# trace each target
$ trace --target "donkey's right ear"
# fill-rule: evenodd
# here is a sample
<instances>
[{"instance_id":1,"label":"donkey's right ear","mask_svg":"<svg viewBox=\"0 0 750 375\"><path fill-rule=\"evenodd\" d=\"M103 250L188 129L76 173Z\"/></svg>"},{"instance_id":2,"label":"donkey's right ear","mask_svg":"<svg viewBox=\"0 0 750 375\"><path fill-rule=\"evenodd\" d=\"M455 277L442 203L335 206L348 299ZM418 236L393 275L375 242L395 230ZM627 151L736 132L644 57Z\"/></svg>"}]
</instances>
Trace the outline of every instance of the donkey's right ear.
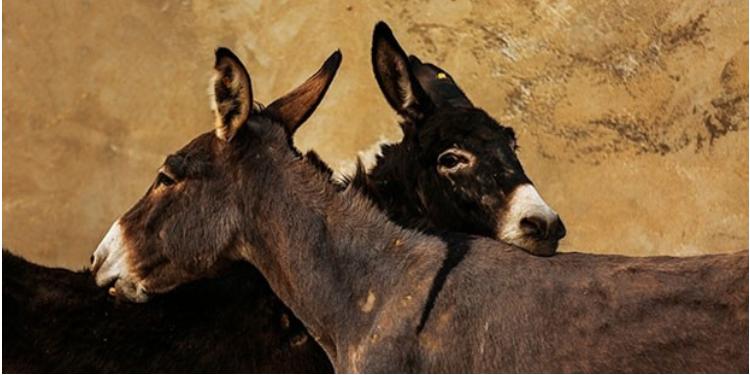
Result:
<instances>
[{"instance_id":1,"label":"donkey's right ear","mask_svg":"<svg viewBox=\"0 0 750 375\"><path fill-rule=\"evenodd\" d=\"M423 63L420 59L413 55L409 57L411 71L417 79L423 89L427 94L437 108L448 106L468 108L475 107L454 80L446 71L435 65L428 63Z\"/></svg>"},{"instance_id":2,"label":"donkey's right ear","mask_svg":"<svg viewBox=\"0 0 750 375\"><path fill-rule=\"evenodd\" d=\"M299 127L313 112L322 100L327 90L331 84L341 63L342 57L341 52L337 50L328 58L320 69L306 81L291 92L269 104L264 111L266 115L279 122L284 126L288 135L292 136Z\"/></svg>"},{"instance_id":3,"label":"donkey's right ear","mask_svg":"<svg viewBox=\"0 0 750 375\"><path fill-rule=\"evenodd\" d=\"M215 130L217 137L227 142L233 138L239 128L247 122L253 106L253 101L250 76L239 59L229 49L221 47L216 50L215 55L214 76L212 80L212 90L213 96L212 105L215 115Z\"/></svg>"},{"instance_id":4,"label":"donkey's right ear","mask_svg":"<svg viewBox=\"0 0 750 375\"><path fill-rule=\"evenodd\" d=\"M403 117L414 120L420 119L434 110L434 105L423 89L410 68L410 63L406 54L398 43L388 25L381 21L376 25L373 35L372 54L372 65L377 82L390 105L395 110Z\"/></svg>"}]
</instances>

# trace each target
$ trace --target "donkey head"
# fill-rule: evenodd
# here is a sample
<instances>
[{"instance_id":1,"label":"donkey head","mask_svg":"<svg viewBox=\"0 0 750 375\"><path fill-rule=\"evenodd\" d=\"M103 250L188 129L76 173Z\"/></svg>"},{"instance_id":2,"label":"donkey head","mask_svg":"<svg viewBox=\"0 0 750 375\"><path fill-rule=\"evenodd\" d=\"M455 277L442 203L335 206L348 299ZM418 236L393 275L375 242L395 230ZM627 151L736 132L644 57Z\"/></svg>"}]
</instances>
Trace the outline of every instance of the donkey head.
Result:
<instances>
[{"instance_id":1,"label":"donkey head","mask_svg":"<svg viewBox=\"0 0 750 375\"><path fill-rule=\"evenodd\" d=\"M247 225L248 209L257 208L258 202L248 202L248 196L269 201L269 192L250 182L250 174L257 180L269 164L288 158L292 134L313 112L329 87L340 64L341 56L337 50L317 73L296 89L263 109L254 105L250 77L239 59L229 49L221 48L216 51L215 75L212 80L213 108L215 115L215 129L196 138L180 150L166 158L154 181L145 194L133 207L114 223L94 253L92 270L99 286L115 284L113 292L133 301L145 302L149 294L163 293L181 284L214 272L228 262L239 257L248 242L243 226ZM294 148L292 157L300 157ZM264 148L257 146L262 140Z\"/></svg>"},{"instance_id":2,"label":"donkey head","mask_svg":"<svg viewBox=\"0 0 750 375\"><path fill-rule=\"evenodd\" d=\"M407 186L403 194L415 194L420 206L417 211L428 217L431 226L440 230L459 231L496 238L520 247L536 255L550 255L555 252L559 241L567 233L558 215L542 199L525 173L516 154L516 139L512 129L501 125L485 112L474 106L448 73L433 65L423 63L412 55L409 59L385 23L380 22L375 28L372 51L372 64L377 81L389 104L403 119L404 139L400 147L405 150L397 162L405 180L413 180L413 186Z\"/></svg>"}]
</instances>

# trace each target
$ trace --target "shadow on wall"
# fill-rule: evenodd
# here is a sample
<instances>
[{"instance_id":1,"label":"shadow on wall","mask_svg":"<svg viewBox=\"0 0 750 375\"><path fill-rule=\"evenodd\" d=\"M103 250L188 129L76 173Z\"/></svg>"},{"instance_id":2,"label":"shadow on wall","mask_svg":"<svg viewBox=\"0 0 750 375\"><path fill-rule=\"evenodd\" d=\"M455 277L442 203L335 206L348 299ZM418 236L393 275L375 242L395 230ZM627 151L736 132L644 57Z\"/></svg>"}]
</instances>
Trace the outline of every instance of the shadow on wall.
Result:
<instances>
[{"instance_id":1,"label":"shadow on wall","mask_svg":"<svg viewBox=\"0 0 750 375\"><path fill-rule=\"evenodd\" d=\"M520 158L544 197L561 215L570 229L561 250L646 255L661 254L684 255L740 250L748 245L747 3L728 0L709 3L670 1L616 5L608 1L571 0L560 2L421 2L409 5L332 1L321 4L278 4L274 2L115 2L56 1L51 3L5 2L3 26L3 245L36 262L77 268L88 263L88 257L111 223L137 200L151 182L164 156L212 126L206 91L215 46L224 45L236 50L258 81L258 98L272 98L289 89L333 49L341 48L345 58L341 72L318 111L299 132L295 142L303 149L315 148L335 169L348 169L358 153L380 140L399 140L398 121L380 94L370 70L369 44L373 24L382 18L390 23L407 49L449 70L476 104L517 131L521 147Z\"/></svg>"}]
</instances>

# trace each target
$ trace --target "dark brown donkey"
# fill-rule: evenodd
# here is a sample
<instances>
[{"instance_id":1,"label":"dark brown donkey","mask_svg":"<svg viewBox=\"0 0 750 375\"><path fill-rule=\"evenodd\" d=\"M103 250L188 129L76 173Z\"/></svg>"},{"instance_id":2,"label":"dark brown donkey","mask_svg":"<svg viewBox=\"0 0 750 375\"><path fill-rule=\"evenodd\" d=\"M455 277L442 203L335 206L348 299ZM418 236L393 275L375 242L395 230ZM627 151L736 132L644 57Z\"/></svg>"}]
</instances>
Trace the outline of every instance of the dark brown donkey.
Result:
<instances>
[{"instance_id":1,"label":"dark brown donkey","mask_svg":"<svg viewBox=\"0 0 750 375\"><path fill-rule=\"evenodd\" d=\"M275 298L261 298L270 294L268 284L250 264L235 263L223 277L187 284L146 304L135 304L124 301L115 302L95 284L92 274L87 271L75 271L37 266L3 250L2 341L2 370L6 373L201 373L224 372L238 373L255 372L269 373L332 372L330 362L320 347L307 333L303 325Z\"/></svg>"},{"instance_id":2,"label":"dark brown donkey","mask_svg":"<svg viewBox=\"0 0 750 375\"><path fill-rule=\"evenodd\" d=\"M386 24L380 21L375 27L372 49L372 63L376 79L387 101L403 119L401 126L404 134L402 142L384 146L374 168L367 172L361 165L350 180L388 214L389 218L401 226L433 232L459 232L494 238L517 246L537 255L553 255L560 239L565 236L565 228L557 213L544 202L525 173L516 155L516 139L512 129L501 125L484 111L474 106L448 73L433 65L422 63L416 56L407 57Z\"/></svg>"},{"instance_id":3,"label":"dark brown donkey","mask_svg":"<svg viewBox=\"0 0 750 375\"><path fill-rule=\"evenodd\" d=\"M337 193L320 170L304 160L289 144L288 128L294 128L298 114L310 111L293 98L319 97L317 85L305 85L292 96L261 111L251 111L252 95L249 76L238 59L225 49L216 54L216 130L200 136L167 158L156 182L133 208L120 218L95 253L94 270L98 283L104 287L114 282L117 294L138 301L214 271L219 263L239 258L256 265L279 297L292 309L328 354L336 370L342 372L746 372L748 368L748 253L684 258L637 258L569 253L547 258L531 256L517 247L489 239L454 235L430 236L396 226L354 188ZM433 283L442 278L443 288L434 294ZM453 264L449 273L441 273L446 262Z\"/></svg>"},{"instance_id":4,"label":"dark brown donkey","mask_svg":"<svg viewBox=\"0 0 750 375\"><path fill-rule=\"evenodd\" d=\"M101 371L120 372L139 369L146 371L212 371L287 372L324 371L326 365L320 363L322 352L312 340L302 341L303 332L286 329L273 322L295 320L264 283L251 287L220 280L196 284L187 289L197 294L191 300L183 290L154 303L148 308L110 303L106 295L90 294L92 289L85 287L86 274L40 267L18 259L8 265L4 274L4 294L15 299L14 314L6 314L5 325L17 329L5 330L5 342L14 342L3 353L7 369L14 371ZM474 234L497 236L498 219L513 210L554 222L558 216L541 201L518 200L512 205L506 194L511 190L533 192L514 153L515 140L511 129L502 127L474 107L446 72L432 65L420 63L413 55L406 70L407 58L386 26L382 23L376 29L373 45L373 70L390 103L403 99L391 96L404 79L418 79L403 89L429 94L429 99L421 94L423 105L419 116L404 114L404 142L385 147L377 165L368 175L361 169L352 182L402 225L421 229L463 231ZM558 238L550 235L547 240L531 232L509 240L539 253L554 252ZM246 338L258 345L244 345L241 355L231 342L206 341L207 331L220 336L223 331L235 332L235 328L246 333ZM64 317L74 311L95 311L108 316L106 320L89 319L88 326L77 325L75 319L49 319L48 314ZM205 325L189 323L192 318L198 320L205 311L195 307L209 305L223 323L206 330ZM123 359L118 352L139 342L138 337L155 337L137 358ZM231 320L236 310L247 311L246 302L265 307L250 312L241 320ZM523 178L508 179L497 185L497 171L510 171ZM196 312L175 318L173 307L180 303ZM196 344L187 353L181 345L164 345L169 341L202 343L212 349ZM481 163L465 166L461 152L479 156ZM206 300L206 296L231 295L220 304ZM246 280L258 280L258 273L245 266ZM104 338L112 351L91 347ZM328 169L313 153L307 159L323 169ZM36 321L47 321L45 329L36 330ZM138 315L142 324L126 320L130 315ZM152 324L160 319L168 320L174 324ZM439 220L438 212L448 216L450 220ZM242 280L238 273L225 280ZM434 293L438 293L441 283L435 283ZM43 355L46 361L29 360ZM460 143L465 151L452 149ZM472 189L483 194L466 194ZM34 281L23 279L33 274ZM305 341L301 348L294 345Z\"/></svg>"},{"instance_id":5,"label":"dark brown donkey","mask_svg":"<svg viewBox=\"0 0 750 375\"><path fill-rule=\"evenodd\" d=\"M248 263L232 265L223 277L186 285L145 305L116 301L97 287L89 271L76 272L37 266L3 250L3 371L8 372L289 372L332 372L332 367L322 349L307 333L304 327L273 293L258 271ZM340 64L341 57L338 52L331 56L320 70L297 90L269 106L268 113L278 112L285 123L299 126L312 112L322 98ZM194 168L194 164L174 164L159 176L154 189L171 184L168 174L183 168ZM231 110L247 110L239 105ZM310 159L312 163L319 165L319 159ZM289 128L289 136L296 129Z\"/></svg>"}]
</instances>

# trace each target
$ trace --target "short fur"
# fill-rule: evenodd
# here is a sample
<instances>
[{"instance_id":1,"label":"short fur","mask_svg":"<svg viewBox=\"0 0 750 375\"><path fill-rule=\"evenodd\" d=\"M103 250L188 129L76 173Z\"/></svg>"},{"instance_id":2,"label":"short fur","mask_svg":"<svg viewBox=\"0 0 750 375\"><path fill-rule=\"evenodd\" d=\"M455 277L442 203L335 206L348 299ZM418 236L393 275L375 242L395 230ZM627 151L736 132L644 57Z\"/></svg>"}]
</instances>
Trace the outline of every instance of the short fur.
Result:
<instances>
[{"instance_id":1,"label":"short fur","mask_svg":"<svg viewBox=\"0 0 750 375\"><path fill-rule=\"evenodd\" d=\"M516 154L516 139L512 129L501 125L485 112L474 106L449 74L435 65L421 62L416 56L407 57L388 26L382 22L376 25L373 36L372 61L375 77L388 103L402 118L403 141L383 146L374 167L367 171L360 162L354 175L343 179L343 185L350 184L372 199L395 223L408 228L438 233L457 232L494 238L511 243L537 255L552 255L556 251L559 241L565 234L565 229L559 217L550 224L551 229L541 238L530 233L520 238L504 238L500 229L505 225L520 225L520 223L506 223L501 219L507 210L513 191L522 185L532 183L526 175ZM441 173L441 156L457 147L462 153L472 155L476 163L456 172Z\"/></svg>"},{"instance_id":2,"label":"short fur","mask_svg":"<svg viewBox=\"0 0 750 375\"><path fill-rule=\"evenodd\" d=\"M134 304L116 300L95 285L89 271L72 272L68 270L38 266L3 250L3 373L53 372L74 373L160 373L165 372L208 373L212 372L229 373L256 372L275 373L332 372L328 358L289 310L270 292L267 284L253 266L239 263L232 265L223 277L186 285L147 304Z\"/></svg>"},{"instance_id":3,"label":"short fur","mask_svg":"<svg viewBox=\"0 0 750 375\"><path fill-rule=\"evenodd\" d=\"M269 107L269 113L273 112L273 116L280 120L280 115L286 113L295 114L284 121L294 124L286 130L291 135L311 112L309 108L316 105L315 97L307 97L304 104L299 106L299 95L310 91L302 90L282 101L278 101L277 104ZM402 204L409 207L401 209L396 202L386 201L388 194L380 195L375 189L370 196L382 207L388 209L392 217L398 218L401 223L424 229L434 227L426 223L434 222L435 218L422 218L413 216L422 213L412 207L408 199ZM81 334L72 334L68 331L52 328L48 330L32 331L27 329L22 337L40 343L44 342L57 343L66 343L65 346L70 349L80 347L75 344ZM211 362L207 356L206 365L193 364L193 370L198 372L215 371L230 371L235 368L245 372L271 371L273 362L251 361L234 367L229 363L222 365L223 361ZM403 183L395 180L390 186L408 187L408 191L417 186L412 180L412 175L397 173L390 174L386 173L381 175L380 171L387 167L381 167L377 168L372 181L380 181L376 183L367 180L365 174L360 175L362 184L357 184L357 179L354 184L363 188L363 192L370 193L364 186L382 183L384 187L388 186L387 182L394 179L404 179ZM466 212L448 228L455 231L462 231L473 232L480 228L465 224L463 217L473 217L472 222L481 221L488 215L493 217L493 212L476 213L476 208L469 206L465 206L460 209ZM222 106L216 105L217 112L220 108L241 108L242 106L232 100L232 91L239 94L240 90L229 90L231 85L225 86L223 81L214 81L212 92L217 102L225 102L229 99L228 104ZM150 369L157 371L169 371L174 368L173 362L181 360L166 350L158 348L151 348L155 355L159 355L162 361L153 361L142 357L142 361L151 363ZM77 360L77 366L70 369L72 370L86 368L94 369L102 365L97 358L85 355L86 351L80 352L68 351L69 355ZM172 178L179 178L190 172L186 169L188 165L183 158L170 158L164 163L169 165L167 170L172 174ZM273 295L271 290L260 285L255 288L255 294L247 297L252 301L262 301L266 304L272 304L273 300L278 306L282 305ZM90 296L87 289L69 290L68 300L85 301L88 297L105 304L106 297L100 295ZM432 75L438 68L427 64L417 65L418 60L412 56L412 63L411 68L423 75L422 82L428 82ZM412 155L398 153L386 151L386 156L381 162L394 165L404 161L413 160ZM332 173L329 167L312 152L307 155L307 160L315 165L330 178ZM104 330L111 326L115 327L119 324L126 324L117 319L117 316L112 316L107 320L98 322L99 330ZM314 355L301 353L295 362L301 364L314 362ZM244 308L240 304L236 306L230 303L237 300L229 299L225 305L221 305L225 310L232 311ZM434 101L441 104L439 100L443 93L439 90L431 89L427 91ZM276 337L268 340L267 346L280 340L287 334L282 330L277 328ZM232 286L230 282L221 282L218 286L224 286L229 290L220 290L215 293L225 295L231 293ZM252 358L257 348L253 346L249 346L242 351L247 358ZM221 60L217 67L223 71L226 66L235 62L236 56L230 60ZM121 367L113 366L103 366L102 369L127 371L129 367L124 362ZM246 272L249 279L258 279L258 273L252 268L248 268ZM19 297L19 301L24 301L28 304L34 304L35 295L28 295L23 298ZM63 284L67 283L65 279L74 276L58 271L57 276ZM303 366L294 370L299 372L312 371L318 371L319 367L311 366L306 368ZM234 57L230 50L220 49L217 53L221 56ZM463 95L457 85L453 84L447 87L443 84L442 88L453 92L457 90ZM272 316L261 316L269 309L258 312L259 316L254 319L260 320L264 319L271 320ZM242 326L242 322L228 322L226 326L228 330L232 330L232 326ZM246 331L249 337L261 335L247 327ZM395 148L405 150L412 146L387 146L388 150ZM49 305L49 309L54 311L54 299L45 299ZM447 199L436 204L453 205L452 199ZM230 81L227 82L234 82L234 88L244 88L238 80ZM442 285L437 283L432 287L437 295ZM307 82L319 82L320 75L316 75ZM252 92L246 91L241 91L241 95L247 96L251 99ZM39 344L40 350L50 351L49 346ZM330 62L340 63L340 55L335 54L335 59ZM223 114L237 114L239 111L225 110ZM179 341L179 331L174 331L172 337ZM290 111L288 105L292 103L296 104L295 111ZM227 314L220 310L215 312L217 316L226 316ZM68 306L65 299L55 302L64 306ZM123 337L121 343L125 346L129 342L127 337ZM7 363L14 360L13 356L4 356ZM117 348L122 345L112 342L110 347ZM228 123L223 117L219 119L219 124ZM279 369L284 369L285 363L278 363ZM412 142L413 138L408 136L406 144ZM14 319L5 319L9 324L13 324ZM154 307L154 314L158 316L158 307ZM233 138L236 130L234 128L229 139ZM259 112L263 109L256 106L255 112ZM5 284L10 288L18 284ZM266 335L270 334L271 328L267 328ZM477 217L472 216L471 210L474 210ZM54 362L69 363L58 359ZM509 141L503 139L499 139L504 144ZM133 338L142 335L133 333ZM223 137L223 131L216 133ZM221 331L217 329L216 334L220 335ZM58 367L58 370L64 370L65 367ZM331 85L329 80L324 86ZM188 334L181 339L187 340ZM408 195L409 200L415 196ZM487 124L494 127L495 123ZM252 326L253 320L247 326ZM223 125L216 128L223 129ZM463 137L461 133L455 135ZM76 295L74 291L81 291ZM283 106L286 110L280 111ZM407 214L402 217L402 212ZM426 313L425 319L430 314ZM487 233L492 232L488 228ZM470 122L471 118L465 119ZM244 73L239 76L244 77ZM158 320L153 317L153 321ZM394 194L399 193L395 190ZM200 282L195 284L202 285ZM190 246L185 248L189 250ZM441 70L439 71L448 74Z\"/></svg>"},{"instance_id":4,"label":"short fur","mask_svg":"<svg viewBox=\"0 0 750 375\"><path fill-rule=\"evenodd\" d=\"M220 271L230 274L208 281L198 281L157 298L147 305L134 305L114 298L96 286L90 271L73 272L34 265L7 252L3 252L3 339L3 369L7 372L173 372L313 373L331 372L332 368L323 351L294 316L275 295L255 268L249 265L238 265L199 253L205 242L197 242L192 245L182 244L183 250L196 255L191 261L159 270L163 276L173 272L182 280L198 273L200 277ZM229 144L241 128L232 124L235 118L252 98L247 73L231 67L240 62L231 51L221 48L217 50L217 79L212 80L214 110L217 115L214 134ZM290 95L264 109L255 103L254 113L263 112L292 122L286 129L288 142L301 121L311 114L326 92L341 61L341 52L335 52L321 69ZM210 160L203 155L175 155L166 159L150 190L159 194L166 186L203 171ZM213 237L209 227L193 227L181 216L158 223L186 227L209 240ZM312 152L306 157L310 164L330 174L330 169ZM175 284L151 285L153 291L170 291ZM170 205L170 201L143 200L144 204ZM231 222L231 214L216 220L215 225ZM155 254L152 263L164 265L166 259ZM154 225L141 228L158 238ZM219 194L227 189L218 188L210 194ZM179 246L170 251L180 252Z\"/></svg>"},{"instance_id":5,"label":"short fur","mask_svg":"<svg viewBox=\"0 0 750 375\"><path fill-rule=\"evenodd\" d=\"M306 326L340 372L748 372L748 252L687 258L659 257L646 258L570 253L548 258L534 257L516 247L489 239L445 234L438 238L395 226L355 188L340 192L328 183L328 175L302 158L289 144L286 127L262 112L253 115L230 144L212 132L201 135L170 157L182 158L191 167L189 175L164 190L151 189L123 218L125 248L133 261L121 280L138 280L146 289L188 281L222 261L239 258L256 265L274 291ZM192 243L203 244L198 251L173 252Z\"/></svg>"}]
</instances>

